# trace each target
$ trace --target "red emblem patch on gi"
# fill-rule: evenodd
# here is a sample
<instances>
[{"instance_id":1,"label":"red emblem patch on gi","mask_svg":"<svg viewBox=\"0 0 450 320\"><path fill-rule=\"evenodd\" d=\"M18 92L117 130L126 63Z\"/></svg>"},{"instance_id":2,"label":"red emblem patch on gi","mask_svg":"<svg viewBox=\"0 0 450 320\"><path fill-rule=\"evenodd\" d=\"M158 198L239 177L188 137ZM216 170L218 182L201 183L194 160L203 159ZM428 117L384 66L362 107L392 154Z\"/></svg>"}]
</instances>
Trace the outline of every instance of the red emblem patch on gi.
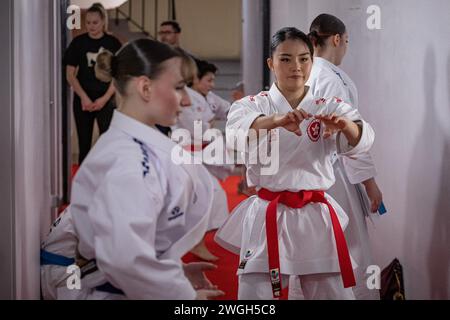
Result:
<instances>
[{"instance_id":1,"label":"red emblem patch on gi","mask_svg":"<svg viewBox=\"0 0 450 320\"><path fill-rule=\"evenodd\" d=\"M307 129L307 133L312 142L316 142L319 140L320 136L321 127L321 123L319 120L315 119L316 120L311 121Z\"/></svg>"},{"instance_id":2,"label":"red emblem patch on gi","mask_svg":"<svg viewBox=\"0 0 450 320\"><path fill-rule=\"evenodd\" d=\"M343 100L342 99L338 97L334 97L336 102L337 103L341 103Z\"/></svg>"},{"instance_id":3,"label":"red emblem patch on gi","mask_svg":"<svg viewBox=\"0 0 450 320\"><path fill-rule=\"evenodd\" d=\"M261 91L260 96L266 97L269 95L267 93L263 92L262 93Z\"/></svg>"},{"instance_id":4,"label":"red emblem patch on gi","mask_svg":"<svg viewBox=\"0 0 450 320\"><path fill-rule=\"evenodd\" d=\"M254 102L255 101L254 96L249 96L250 101Z\"/></svg>"},{"instance_id":5,"label":"red emblem patch on gi","mask_svg":"<svg viewBox=\"0 0 450 320\"><path fill-rule=\"evenodd\" d=\"M315 101L316 105L325 104L326 103L326 99L324 98L322 98Z\"/></svg>"}]
</instances>

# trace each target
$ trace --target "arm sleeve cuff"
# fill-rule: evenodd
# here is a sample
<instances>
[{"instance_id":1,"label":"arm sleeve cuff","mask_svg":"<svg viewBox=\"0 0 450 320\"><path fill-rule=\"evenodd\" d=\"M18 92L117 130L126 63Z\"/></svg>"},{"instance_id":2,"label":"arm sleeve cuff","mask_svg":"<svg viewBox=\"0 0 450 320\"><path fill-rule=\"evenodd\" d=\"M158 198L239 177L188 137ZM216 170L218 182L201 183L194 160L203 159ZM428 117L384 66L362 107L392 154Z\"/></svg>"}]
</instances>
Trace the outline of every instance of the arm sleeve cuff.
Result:
<instances>
[{"instance_id":1,"label":"arm sleeve cuff","mask_svg":"<svg viewBox=\"0 0 450 320\"><path fill-rule=\"evenodd\" d=\"M337 150L339 155L347 157L352 157L357 156L362 153L367 152L371 147L374 141L375 134L372 128L369 123L368 123L363 120L357 120L361 126L361 137L357 145L353 147L349 144L345 136L340 132L338 133L336 142L337 144Z\"/></svg>"}]
</instances>

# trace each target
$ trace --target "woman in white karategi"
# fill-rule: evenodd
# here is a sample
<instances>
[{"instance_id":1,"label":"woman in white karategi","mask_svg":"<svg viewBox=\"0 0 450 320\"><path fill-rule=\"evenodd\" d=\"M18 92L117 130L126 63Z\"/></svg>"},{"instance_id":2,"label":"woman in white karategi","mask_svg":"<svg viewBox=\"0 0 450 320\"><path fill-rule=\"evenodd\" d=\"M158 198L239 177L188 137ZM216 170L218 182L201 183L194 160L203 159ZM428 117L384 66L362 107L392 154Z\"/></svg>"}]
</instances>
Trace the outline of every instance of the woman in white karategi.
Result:
<instances>
[{"instance_id":1,"label":"woman in white karategi","mask_svg":"<svg viewBox=\"0 0 450 320\"><path fill-rule=\"evenodd\" d=\"M358 265L355 271L356 279L356 285L353 289L356 299L379 299L379 291L367 289L367 278L371 275L366 273L367 267L373 263L366 222L366 216L377 211L382 201L382 195L375 180L376 172L375 166L370 154L367 152L351 158L345 157L334 157L334 168L336 183L327 191L341 206L349 217L349 224L345 232L350 252ZM323 97L339 97L356 109L358 109L358 93L355 84L345 72L338 67L346 54L349 35L343 22L335 16L327 14L321 14L314 19L311 25L309 36L314 46L314 61L311 73L307 83L313 95Z\"/></svg>"},{"instance_id":2,"label":"woman in white karategi","mask_svg":"<svg viewBox=\"0 0 450 320\"><path fill-rule=\"evenodd\" d=\"M240 253L239 278L239 299L273 299L281 296L281 288L288 283L289 275L299 276L305 299L355 299L351 288L355 283L353 271L356 265L349 254L343 231L347 225L348 218L337 202L324 192L332 186L335 180L332 163L332 155L336 150L343 156L353 156L370 149L374 139L374 133L370 125L363 120L356 109L336 98L314 97L305 83L309 76L313 61L313 47L308 37L296 28L283 28L273 36L270 57L268 61L269 68L275 73L276 81L269 91L245 98L233 104L228 116L227 129L227 142L236 146L235 139L248 138L250 148L244 148L247 169L248 183L257 187L258 195L250 198L239 205L216 235L216 240L226 248ZM270 171L254 159L255 148L270 142L271 158L278 157L279 169ZM257 133L253 132L260 129L268 130L269 134Z\"/></svg>"},{"instance_id":3,"label":"woman in white karategi","mask_svg":"<svg viewBox=\"0 0 450 320\"><path fill-rule=\"evenodd\" d=\"M178 117L178 121L173 127L174 129L178 128L182 128L186 129L190 132L192 140L192 148L197 151L209 143L202 140L203 133L214 126L214 121L219 120L226 120L227 115L230 108L230 103L213 92L215 85L215 75L218 69L215 65L203 60L196 60L198 71L197 75L193 80L193 82L187 90L192 103L190 107L184 108ZM200 136L194 132L194 124L201 125L202 131Z\"/></svg>"},{"instance_id":4,"label":"woman in white karategi","mask_svg":"<svg viewBox=\"0 0 450 320\"><path fill-rule=\"evenodd\" d=\"M207 155L211 153L216 154L212 150L216 145L215 143L209 144L210 141L206 141L202 138L206 131L212 128L215 120L225 120L231 104L211 91L215 85L215 75L218 69L215 65L203 60L196 60L197 72L190 86L186 89L190 99L191 105L183 109L179 115L177 123L172 127L172 131L179 129L183 129L188 130L191 139L189 143L183 147L193 152L193 156L199 157L210 173L218 179L223 180L231 173L233 166L222 163L213 164L208 160ZM226 194L218 180L214 180L214 186L216 196L208 229L210 231L218 229L224 222L227 218L229 213ZM196 246L190 251L196 256L206 261L215 261L219 259L209 251L204 240ZM226 160L226 152L224 148L222 159ZM222 139L223 134L217 134L215 138ZM221 144L225 147L225 142Z\"/></svg>"},{"instance_id":5,"label":"woman in white karategi","mask_svg":"<svg viewBox=\"0 0 450 320\"><path fill-rule=\"evenodd\" d=\"M73 181L71 203L68 212L62 216L44 244L41 254L43 296L49 298L112 299L205 299L222 294L202 274L205 264L182 265L181 257L203 238L207 228L214 195L212 177L202 165L175 165L171 158L173 148L181 148L155 128L156 123L167 126L173 125L182 107L190 104L185 88L180 54L165 44L147 39L139 39L126 45L114 56L108 51L100 55L109 55L110 64L103 70L97 70L97 77L112 80L120 98L120 111L115 111L110 129L100 138L83 163ZM65 274L63 266L79 267L79 273ZM75 276L79 276L81 282L77 289ZM73 288L68 285L72 280Z\"/></svg>"}]
</instances>

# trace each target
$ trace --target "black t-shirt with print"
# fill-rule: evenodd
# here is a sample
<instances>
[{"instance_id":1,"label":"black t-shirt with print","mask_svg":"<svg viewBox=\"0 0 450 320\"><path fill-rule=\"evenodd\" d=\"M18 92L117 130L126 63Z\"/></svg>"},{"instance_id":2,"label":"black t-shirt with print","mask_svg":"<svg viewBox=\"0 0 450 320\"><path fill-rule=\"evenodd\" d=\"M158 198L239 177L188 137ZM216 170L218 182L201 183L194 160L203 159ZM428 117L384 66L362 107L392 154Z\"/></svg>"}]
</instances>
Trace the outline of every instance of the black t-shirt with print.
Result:
<instances>
[{"instance_id":1,"label":"black t-shirt with print","mask_svg":"<svg viewBox=\"0 0 450 320\"><path fill-rule=\"evenodd\" d=\"M122 46L119 40L113 36L105 33L103 37L98 39L94 39L89 36L88 33L85 33L73 39L73 40L65 52L64 61L64 65L67 66L79 67L77 78L85 92L87 93L90 98L99 97L105 94L109 87L109 84L101 81L96 78L94 69L96 61L97 55L104 50L108 50L115 54Z\"/></svg>"}]
</instances>

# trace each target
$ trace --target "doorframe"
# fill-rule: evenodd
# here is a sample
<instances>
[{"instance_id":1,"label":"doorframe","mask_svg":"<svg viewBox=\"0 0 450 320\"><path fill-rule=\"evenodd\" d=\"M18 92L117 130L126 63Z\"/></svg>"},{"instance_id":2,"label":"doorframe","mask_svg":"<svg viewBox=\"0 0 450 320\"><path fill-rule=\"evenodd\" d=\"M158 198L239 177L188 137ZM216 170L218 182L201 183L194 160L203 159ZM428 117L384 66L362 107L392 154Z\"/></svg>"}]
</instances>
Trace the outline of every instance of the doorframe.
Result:
<instances>
[{"instance_id":1,"label":"doorframe","mask_svg":"<svg viewBox=\"0 0 450 320\"><path fill-rule=\"evenodd\" d=\"M14 198L15 182L15 173L14 126L14 84L13 80L14 57L13 53L14 47L13 36L14 32L13 28L14 0L2 1L2 10L0 10L0 19L2 22L2 28L0 28L0 41L2 44L2 50L0 50L0 84L0 105L2 116L0 119L0 143L2 150L2 155L0 159L0 255L2 259L0 266L0 300L11 300L15 298L15 281L16 277L15 272L15 202Z\"/></svg>"}]
</instances>

